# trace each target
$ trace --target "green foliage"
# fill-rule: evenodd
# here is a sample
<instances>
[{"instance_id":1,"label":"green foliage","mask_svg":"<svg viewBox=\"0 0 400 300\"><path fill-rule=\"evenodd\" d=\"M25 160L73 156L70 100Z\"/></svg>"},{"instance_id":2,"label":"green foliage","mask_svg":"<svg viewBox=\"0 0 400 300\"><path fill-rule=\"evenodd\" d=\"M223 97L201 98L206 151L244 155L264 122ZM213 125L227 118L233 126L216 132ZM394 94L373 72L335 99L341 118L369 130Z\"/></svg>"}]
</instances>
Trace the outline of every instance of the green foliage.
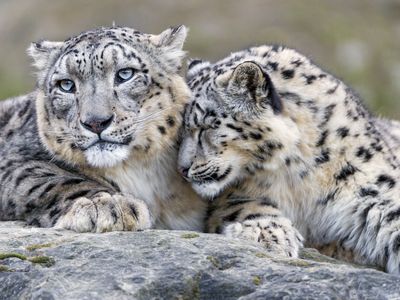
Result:
<instances>
[{"instance_id":1,"label":"green foliage","mask_svg":"<svg viewBox=\"0 0 400 300\"><path fill-rule=\"evenodd\" d=\"M253 283L256 285L260 285L261 284L261 280L260 276L254 276L253 279Z\"/></svg>"},{"instance_id":2,"label":"green foliage","mask_svg":"<svg viewBox=\"0 0 400 300\"><path fill-rule=\"evenodd\" d=\"M11 272L12 270L7 267L8 266L0 265L0 272Z\"/></svg>"},{"instance_id":3,"label":"green foliage","mask_svg":"<svg viewBox=\"0 0 400 300\"><path fill-rule=\"evenodd\" d=\"M22 259L20 260L25 260L28 258L24 255L19 253L12 252L8 252L10 253L0 253L0 260L1 260L14 257L17 258Z\"/></svg>"},{"instance_id":4,"label":"green foliage","mask_svg":"<svg viewBox=\"0 0 400 300\"><path fill-rule=\"evenodd\" d=\"M33 263L43 265L41 266L49 267L53 266L55 264L55 260L51 257L45 256L33 256L35 257L30 257L28 260Z\"/></svg>"},{"instance_id":5,"label":"green foliage","mask_svg":"<svg viewBox=\"0 0 400 300\"><path fill-rule=\"evenodd\" d=\"M187 239L198 238L199 236L199 234L193 233L184 233L186 234L182 234L181 237L182 238Z\"/></svg>"},{"instance_id":6,"label":"green foliage","mask_svg":"<svg viewBox=\"0 0 400 300\"><path fill-rule=\"evenodd\" d=\"M0 260L3 260L8 258L12 258L14 257L23 260L27 260L35 264L39 264L46 267L50 267L50 266L54 265L55 261L52 257L44 256L36 256L28 257L22 254L14 252L10 252L6 253L0 253Z\"/></svg>"},{"instance_id":7,"label":"green foliage","mask_svg":"<svg viewBox=\"0 0 400 300\"><path fill-rule=\"evenodd\" d=\"M213 256L207 256L206 259L210 261L213 266L218 269L222 268L221 267L221 265L217 258L216 258Z\"/></svg>"},{"instance_id":8,"label":"green foliage","mask_svg":"<svg viewBox=\"0 0 400 300\"><path fill-rule=\"evenodd\" d=\"M26 247L26 250L31 251L31 252L39 249L52 247L54 245L51 243L47 243L43 244L33 244Z\"/></svg>"}]
</instances>

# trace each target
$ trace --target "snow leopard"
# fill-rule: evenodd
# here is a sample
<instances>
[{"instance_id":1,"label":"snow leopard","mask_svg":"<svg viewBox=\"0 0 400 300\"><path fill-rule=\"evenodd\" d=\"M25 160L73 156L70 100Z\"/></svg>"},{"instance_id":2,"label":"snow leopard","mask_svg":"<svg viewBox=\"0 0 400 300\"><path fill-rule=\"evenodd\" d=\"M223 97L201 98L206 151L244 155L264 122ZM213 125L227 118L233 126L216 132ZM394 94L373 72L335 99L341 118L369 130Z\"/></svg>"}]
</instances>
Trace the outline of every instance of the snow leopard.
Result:
<instances>
[{"instance_id":1,"label":"snow leopard","mask_svg":"<svg viewBox=\"0 0 400 300\"><path fill-rule=\"evenodd\" d=\"M263 45L236 52L215 63L193 59L188 67L187 80L194 96L185 112L183 136L178 162L180 171L198 193L211 201L207 216L207 231L258 241L274 253L288 257L296 257L303 245L323 248L327 245L333 245L350 255L355 262L377 266L391 273L400 274L400 179L399 122L377 118L367 110L360 97L346 84L317 65L304 55L293 49L278 45Z\"/></svg>"},{"instance_id":2,"label":"snow leopard","mask_svg":"<svg viewBox=\"0 0 400 300\"><path fill-rule=\"evenodd\" d=\"M180 70L186 52L182 50L187 33L186 26L170 28L157 35L147 34L131 28L112 26L87 31L61 42L44 40L31 44L28 51L36 68L37 87L32 93L5 101L0 103L0 220L23 220L32 225L61 228L82 232L99 232L119 230L141 230L154 227L159 228L202 230L205 211L205 204L176 170L178 149L177 140L185 103L189 102L190 92Z\"/></svg>"}]
</instances>

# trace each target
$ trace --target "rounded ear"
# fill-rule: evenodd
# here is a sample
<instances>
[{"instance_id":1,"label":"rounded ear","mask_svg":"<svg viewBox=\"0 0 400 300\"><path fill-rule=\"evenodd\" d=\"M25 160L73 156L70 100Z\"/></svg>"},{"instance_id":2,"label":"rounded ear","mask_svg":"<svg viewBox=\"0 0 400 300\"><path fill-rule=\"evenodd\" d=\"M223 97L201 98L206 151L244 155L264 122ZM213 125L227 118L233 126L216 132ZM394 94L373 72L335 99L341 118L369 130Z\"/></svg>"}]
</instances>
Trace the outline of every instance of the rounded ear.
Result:
<instances>
[{"instance_id":1,"label":"rounded ear","mask_svg":"<svg viewBox=\"0 0 400 300\"><path fill-rule=\"evenodd\" d=\"M232 72L228 72L219 76L216 81L219 86L224 87L230 90L239 90L243 92L247 92L263 86L265 84L266 78L264 77L264 73L261 68L258 64L253 62L248 61L239 64L234 68Z\"/></svg>"},{"instance_id":2,"label":"rounded ear","mask_svg":"<svg viewBox=\"0 0 400 300\"><path fill-rule=\"evenodd\" d=\"M150 41L158 48L160 48L163 53L163 57L166 61L166 64L171 67L171 71L175 71L179 70L182 64L182 61L186 54L186 52L182 50L185 40L187 36L188 29L184 25L180 25L180 26L169 28L158 35L155 35L150 38Z\"/></svg>"},{"instance_id":3,"label":"rounded ear","mask_svg":"<svg viewBox=\"0 0 400 300\"><path fill-rule=\"evenodd\" d=\"M187 81L189 81L196 76L199 72L208 67L212 64L211 63L207 61L204 61L200 59L189 59L188 62L187 72L186 77Z\"/></svg>"},{"instance_id":4,"label":"rounded ear","mask_svg":"<svg viewBox=\"0 0 400 300\"><path fill-rule=\"evenodd\" d=\"M27 50L28 55L33 58L33 65L40 71L44 70L48 64L52 57L53 57L59 53L61 49L65 42L47 41L38 41L40 42L31 43Z\"/></svg>"},{"instance_id":5,"label":"rounded ear","mask_svg":"<svg viewBox=\"0 0 400 300\"><path fill-rule=\"evenodd\" d=\"M276 91L272 82L268 75L259 64L251 61L247 61L237 65L233 71L224 73L217 77L216 82L222 91L231 102L230 106L235 105L238 107L255 108L257 105L263 107L269 104L275 113L281 112L282 108L282 102Z\"/></svg>"}]
</instances>

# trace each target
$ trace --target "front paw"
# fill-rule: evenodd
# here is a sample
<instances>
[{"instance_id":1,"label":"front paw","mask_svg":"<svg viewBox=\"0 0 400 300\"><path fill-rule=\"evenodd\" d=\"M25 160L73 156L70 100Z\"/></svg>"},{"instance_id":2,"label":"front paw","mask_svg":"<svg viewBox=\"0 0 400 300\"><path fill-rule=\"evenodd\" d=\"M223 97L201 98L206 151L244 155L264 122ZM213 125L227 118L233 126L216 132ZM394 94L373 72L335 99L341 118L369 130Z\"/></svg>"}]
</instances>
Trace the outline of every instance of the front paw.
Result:
<instances>
[{"instance_id":1,"label":"front paw","mask_svg":"<svg viewBox=\"0 0 400 300\"><path fill-rule=\"evenodd\" d=\"M237 222L229 224L224 228L223 232L226 236L231 237L243 238L249 240L260 242L270 251L277 255L281 256L297 258L299 251L303 246L303 238L297 230L297 229L293 227L290 221L284 218L274 219L266 217L262 217L252 220L248 220L241 222Z\"/></svg>"},{"instance_id":2,"label":"front paw","mask_svg":"<svg viewBox=\"0 0 400 300\"><path fill-rule=\"evenodd\" d=\"M54 227L67 229L79 232L96 232L119 231L135 231L151 228L151 216L146 204L143 201L119 194L112 195L105 192L101 192L90 198L83 197L76 199L67 213L59 218Z\"/></svg>"}]
</instances>

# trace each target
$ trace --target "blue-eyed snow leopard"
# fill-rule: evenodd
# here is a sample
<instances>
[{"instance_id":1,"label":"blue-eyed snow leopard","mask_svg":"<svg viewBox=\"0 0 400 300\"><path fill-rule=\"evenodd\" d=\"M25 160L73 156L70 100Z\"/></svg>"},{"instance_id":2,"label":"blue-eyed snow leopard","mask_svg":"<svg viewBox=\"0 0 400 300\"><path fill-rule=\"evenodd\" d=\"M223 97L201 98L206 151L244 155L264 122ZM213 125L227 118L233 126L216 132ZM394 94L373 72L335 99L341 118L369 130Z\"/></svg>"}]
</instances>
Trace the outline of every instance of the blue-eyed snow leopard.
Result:
<instances>
[{"instance_id":1,"label":"blue-eyed snow leopard","mask_svg":"<svg viewBox=\"0 0 400 300\"><path fill-rule=\"evenodd\" d=\"M178 151L177 139L184 106L189 100L190 92L183 77L179 75L185 53L182 49L187 32L184 26L168 29L158 35L145 34L130 28L119 27L101 28L85 32L61 42L42 41L32 44L28 50L37 70L37 89L31 94L0 103L0 220L25 220L30 224L48 227L53 226L84 232L88 231L99 232L117 230L139 230L151 227L202 230L205 205L175 169Z\"/></svg>"},{"instance_id":2,"label":"blue-eyed snow leopard","mask_svg":"<svg viewBox=\"0 0 400 300\"><path fill-rule=\"evenodd\" d=\"M400 202L399 123L376 118L365 108L360 99L348 86L316 65L303 55L294 50L281 46L260 46L237 52L214 64L198 60L191 61L188 72L188 82L194 96L186 111L184 138L181 146L179 160L180 170L198 193L213 199L208 215L207 227L209 232L221 232L231 236L247 238L261 242L278 254L296 257L303 243L314 246L336 245L354 256L356 262L379 266L392 273L400 273Z\"/></svg>"}]
</instances>

